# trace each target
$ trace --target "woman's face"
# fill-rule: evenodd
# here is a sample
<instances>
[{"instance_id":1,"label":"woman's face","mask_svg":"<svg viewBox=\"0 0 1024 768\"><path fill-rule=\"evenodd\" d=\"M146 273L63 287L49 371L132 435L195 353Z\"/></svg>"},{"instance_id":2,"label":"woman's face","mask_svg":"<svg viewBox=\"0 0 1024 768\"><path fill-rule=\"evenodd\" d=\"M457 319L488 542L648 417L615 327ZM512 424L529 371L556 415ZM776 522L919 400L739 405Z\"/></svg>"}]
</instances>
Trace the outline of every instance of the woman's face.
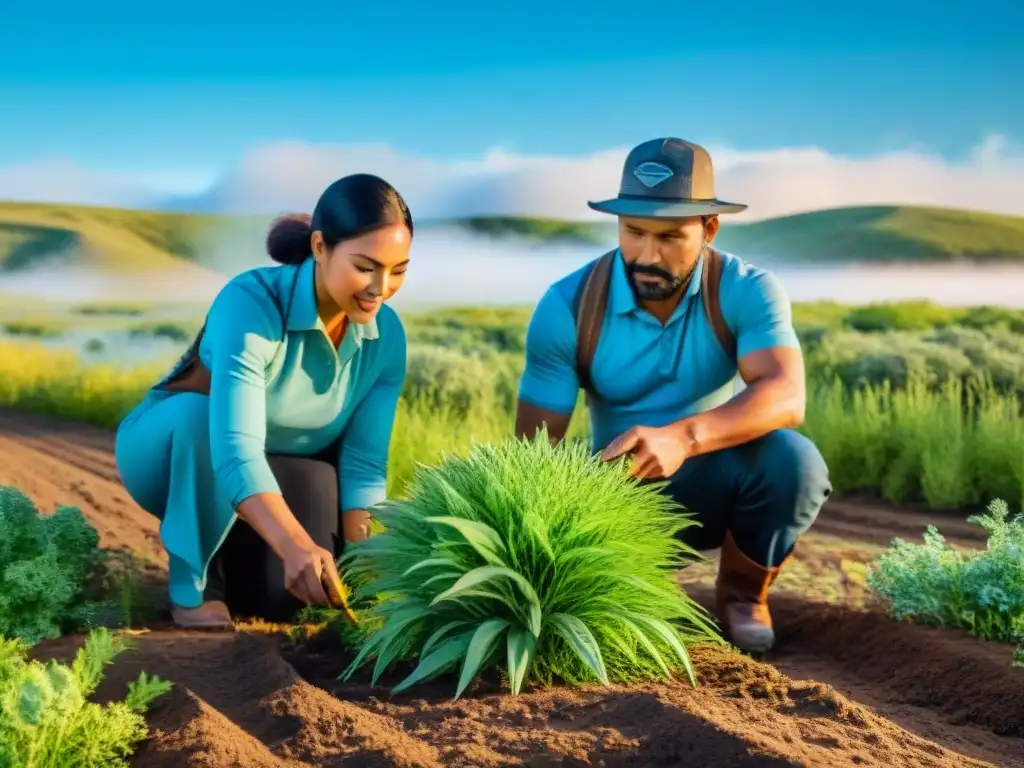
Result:
<instances>
[{"instance_id":1,"label":"woman's face","mask_svg":"<svg viewBox=\"0 0 1024 768\"><path fill-rule=\"evenodd\" d=\"M321 316L335 314L338 309L354 323L366 323L376 315L382 303L390 299L401 286L407 270L412 236L405 224L399 223L379 229L360 237L339 242L333 249L327 249L321 233L317 231L313 232L311 245L318 266L317 291Z\"/></svg>"}]
</instances>

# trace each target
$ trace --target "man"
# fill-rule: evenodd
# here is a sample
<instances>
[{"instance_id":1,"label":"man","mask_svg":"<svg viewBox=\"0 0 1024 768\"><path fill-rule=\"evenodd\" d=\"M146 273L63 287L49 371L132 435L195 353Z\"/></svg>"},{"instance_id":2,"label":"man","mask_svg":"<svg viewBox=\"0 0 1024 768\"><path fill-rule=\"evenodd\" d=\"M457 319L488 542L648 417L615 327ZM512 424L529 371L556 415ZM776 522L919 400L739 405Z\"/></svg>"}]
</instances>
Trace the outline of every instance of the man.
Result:
<instances>
[{"instance_id":1,"label":"man","mask_svg":"<svg viewBox=\"0 0 1024 768\"><path fill-rule=\"evenodd\" d=\"M774 633L766 602L768 589L789 558L797 538L810 527L831 490L826 464L812 442L792 429L803 422L805 407L805 371L786 295L772 274L710 247L719 227L718 215L745 210L746 206L716 199L711 158L704 148L673 137L646 142L634 148L625 161L618 198L590 204L590 208L619 217L619 248L553 284L537 305L527 333L525 370L520 384L515 433L528 438L544 425L555 442L564 438L580 387L587 391L594 447L607 460L630 454L633 475L649 480L669 479L666 491L702 523L685 531L686 542L699 551L722 547L716 587L717 613L724 632L738 648L757 653L773 646ZM747 386L735 395L737 373Z\"/></svg>"}]
</instances>

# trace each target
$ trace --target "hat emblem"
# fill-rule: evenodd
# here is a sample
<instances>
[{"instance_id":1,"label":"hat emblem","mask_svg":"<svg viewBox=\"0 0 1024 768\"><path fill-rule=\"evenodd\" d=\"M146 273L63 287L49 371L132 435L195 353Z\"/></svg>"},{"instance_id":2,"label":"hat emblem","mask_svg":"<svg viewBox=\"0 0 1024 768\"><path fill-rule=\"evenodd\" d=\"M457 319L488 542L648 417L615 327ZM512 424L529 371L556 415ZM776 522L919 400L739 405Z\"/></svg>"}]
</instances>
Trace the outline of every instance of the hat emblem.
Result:
<instances>
[{"instance_id":1,"label":"hat emblem","mask_svg":"<svg viewBox=\"0 0 1024 768\"><path fill-rule=\"evenodd\" d=\"M666 180L674 175L672 170L666 166L656 162L643 162L634 169L633 174L638 180L648 188L652 188Z\"/></svg>"}]
</instances>

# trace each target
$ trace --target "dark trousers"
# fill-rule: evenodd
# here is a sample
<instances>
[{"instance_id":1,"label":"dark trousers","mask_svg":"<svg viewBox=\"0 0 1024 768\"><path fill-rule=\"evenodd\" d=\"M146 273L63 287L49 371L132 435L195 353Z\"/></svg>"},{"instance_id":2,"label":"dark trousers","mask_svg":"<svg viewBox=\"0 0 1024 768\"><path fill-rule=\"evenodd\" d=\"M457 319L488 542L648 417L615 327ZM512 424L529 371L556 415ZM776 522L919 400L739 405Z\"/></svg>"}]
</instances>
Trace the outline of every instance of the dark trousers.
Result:
<instances>
[{"instance_id":1,"label":"dark trousers","mask_svg":"<svg viewBox=\"0 0 1024 768\"><path fill-rule=\"evenodd\" d=\"M813 443L803 435L792 430L779 430L744 445L687 459L664 491L685 508L700 525L688 528L681 535L685 543L700 551L721 547L727 532L731 532L738 547L750 559L765 567L777 567L792 550L797 538L810 528L832 489L825 461Z\"/></svg>"},{"instance_id":2,"label":"dark trousers","mask_svg":"<svg viewBox=\"0 0 1024 768\"><path fill-rule=\"evenodd\" d=\"M252 527L239 518L210 564L204 596L205 600L218 599L226 603L233 616L255 618L276 622L289 622L304 605L285 589L282 561ZM298 521L317 545L338 555L344 543L339 536L339 491L335 446L314 457L268 455L268 462L281 488L283 497Z\"/></svg>"}]
</instances>

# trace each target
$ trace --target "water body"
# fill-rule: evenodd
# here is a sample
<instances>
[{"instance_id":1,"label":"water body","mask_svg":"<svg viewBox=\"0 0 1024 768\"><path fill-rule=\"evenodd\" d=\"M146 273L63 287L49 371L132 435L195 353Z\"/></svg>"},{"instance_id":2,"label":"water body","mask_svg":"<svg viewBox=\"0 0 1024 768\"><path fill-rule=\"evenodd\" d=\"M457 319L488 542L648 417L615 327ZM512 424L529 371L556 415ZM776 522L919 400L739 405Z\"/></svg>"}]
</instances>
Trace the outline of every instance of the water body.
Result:
<instances>
[{"instance_id":1,"label":"water body","mask_svg":"<svg viewBox=\"0 0 1024 768\"><path fill-rule=\"evenodd\" d=\"M451 305L522 305L535 303L549 284L604 252L602 246L532 246L520 241L498 240L428 230L418 233L413 248L413 262L402 291L393 299L396 307ZM903 299L927 299L946 305L971 305L984 304L1024 308L1024 266L985 266L962 264L920 266L884 265L798 266L769 264L748 256L751 261L769 267L780 277L792 300L801 302L825 300L856 304ZM183 301L209 302L226 281L225 275L193 267L164 273L146 272L133 275L54 265L42 271L0 275L0 301L6 296L22 298L36 297L58 301L131 301L142 302ZM230 265L230 272L268 263L256 243L220 243L217 248L218 263Z\"/></svg>"}]
</instances>

